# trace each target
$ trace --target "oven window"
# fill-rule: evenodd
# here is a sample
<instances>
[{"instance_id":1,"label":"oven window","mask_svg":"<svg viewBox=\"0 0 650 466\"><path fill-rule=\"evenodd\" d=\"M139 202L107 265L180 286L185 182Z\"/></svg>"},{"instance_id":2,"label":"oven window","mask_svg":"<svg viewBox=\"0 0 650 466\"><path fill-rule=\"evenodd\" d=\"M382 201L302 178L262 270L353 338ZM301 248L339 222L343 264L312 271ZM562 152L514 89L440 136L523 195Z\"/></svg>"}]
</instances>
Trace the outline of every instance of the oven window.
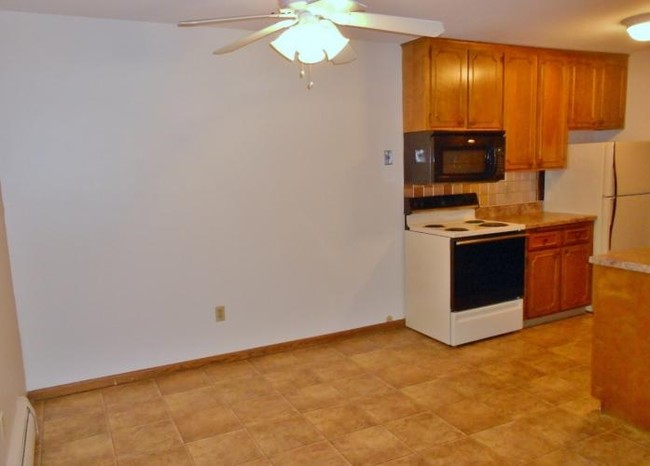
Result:
<instances>
[{"instance_id":1,"label":"oven window","mask_svg":"<svg viewBox=\"0 0 650 466\"><path fill-rule=\"evenodd\" d=\"M525 237L486 237L460 239L452 242L452 276L451 305L452 311L461 311L512 300L523 297L524 283L525 245Z\"/></svg>"},{"instance_id":2,"label":"oven window","mask_svg":"<svg viewBox=\"0 0 650 466\"><path fill-rule=\"evenodd\" d=\"M473 174L481 174L485 173L487 169L486 164L486 160L485 149L478 148L476 149L445 149L442 153L442 175Z\"/></svg>"}]
</instances>

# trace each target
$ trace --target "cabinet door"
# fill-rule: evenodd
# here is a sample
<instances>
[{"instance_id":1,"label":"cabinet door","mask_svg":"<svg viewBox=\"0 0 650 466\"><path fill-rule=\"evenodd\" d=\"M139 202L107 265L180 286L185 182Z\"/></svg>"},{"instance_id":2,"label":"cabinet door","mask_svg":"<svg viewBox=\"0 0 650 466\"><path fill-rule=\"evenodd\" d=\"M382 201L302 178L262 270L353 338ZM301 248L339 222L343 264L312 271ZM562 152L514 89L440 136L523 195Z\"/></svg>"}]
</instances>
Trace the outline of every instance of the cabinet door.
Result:
<instances>
[{"instance_id":1,"label":"cabinet door","mask_svg":"<svg viewBox=\"0 0 650 466\"><path fill-rule=\"evenodd\" d=\"M429 42L421 39L407 43L402 45L402 62L403 126L404 132L422 131L429 129L429 122L430 80L430 57L429 53L430 47Z\"/></svg>"},{"instance_id":2,"label":"cabinet door","mask_svg":"<svg viewBox=\"0 0 650 466\"><path fill-rule=\"evenodd\" d=\"M503 129L503 51L493 45L489 47L473 47L468 50L468 92L467 127L473 129Z\"/></svg>"},{"instance_id":3,"label":"cabinet door","mask_svg":"<svg viewBox=\"0 0 650 466\"><path fill-rule=\"evenodd\" d=\"M582 306L588 305L591 300L591 266L588 261L591 254L591 244L582 244L563 248L562 253L561 303L561 310L567 310Z\"/></svg>"},{"instance_id":4,"label":"cabinet door","mask_svg":"<svg viewBox=\"0 0 650 466\"><path fill-rule=\"evenodd\" d=\"M537 79L538 71L537 54L529 51L517 49L510 49L505 52L504 65L504 128L506 132L506 170L529 170L534 168L536 154L537 120Z\"/></svg>"},{"instance_id":5,"label":"cabinet door","mask_svg":"<svg viewBox=\"0 0 650 466\"><path fill-rule=\"evenodd\" d=\"M571 58L570 75L569 129L615 129L624 127L625 114L627 75L627 59L626 55L584 54L576 54Z\"/></svg>"},{"instance_id":6,"label":"cabinet door","mask_svg":"<svg viewBox=\"0 0 650 466\"><path fill-rule=\"evenodd\" d=\"M557 248L527 253L526 274L525 305L524 313L526 319L530 319L554 313L560 311L560 292L558 284L560 282L561 258L561 250Z\"/></svg>"},{"instance_id":7,"label":"cabinet door","mask_svg":"<svg viewBox=\"0 0 650 466\"><path fill-rule=\"evenodd\" d=\"M443 129L452 129L467 128L467 47L451 44L432 44L430 52L430 75L429 118L430 128Z\"/></svg>"},{"instance_id":8,"label":"cabinet door","mask_svg":"<svg viewBox=\"0 0 650 466\"><path fill-rule=\"evenodd\" d=\"M566 165L566 155L568 135L568 74L567 61L564 55L553 53L541 53L539 57L538 110L537 169L564 168Z\"/></svg>"},{"instance_id":9,"label":"cabinet door","mask_svg":"<svg viewBox=\"0 0 650 466\"><path fill-rule=\"evenodd\" d=\"M597 126L600 115L600 93L602 88L601 83L601 69L593 59L586 57L574 57L571 61L570 72L569 129L591 129Z\"/></svg>"},{"instance_id":10,"label":"cabinet door","mask_svg":"<svg viewBox=\"0 0 650 466\"><path fill-rule=\"evenodd\" d=\"M625 121L627 78L627 56L615 58L607 59L603 65L602 72L601 103L601 112L599 125L599 129L615 129L624 128Z\"/></svg>"}]
</instances>

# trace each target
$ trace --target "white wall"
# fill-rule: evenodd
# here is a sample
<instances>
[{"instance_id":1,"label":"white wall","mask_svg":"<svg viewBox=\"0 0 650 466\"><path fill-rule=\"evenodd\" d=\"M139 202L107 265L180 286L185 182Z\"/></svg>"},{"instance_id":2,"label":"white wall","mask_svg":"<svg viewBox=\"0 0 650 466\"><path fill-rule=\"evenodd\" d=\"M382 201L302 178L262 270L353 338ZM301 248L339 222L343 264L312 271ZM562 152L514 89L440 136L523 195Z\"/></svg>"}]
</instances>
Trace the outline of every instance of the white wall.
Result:
<instances>
[{"instance_id":1,"label":"white wall","mask_svg":"<svg viewBox=\"0 0 650 466\"><path fill-rule=\"evenodd\" d=\"M7 455L10 442L10 434L16 418L16 407L17 397L25 395L25 379L16 314L16 307L14 297L7 244L2 199L0 194L0 412L3 418L0 428L0 460L3 465Z\"/></svg>"},{"instance_id":2,"label":"white wall","mask_svg":"<svg viewBox=\"0 0 650 466\"><path fill-rule=\"evenodd\" d=\"M214 57L212 50L246 33L212 28L184 30L165 25L0 12L0 142L0 174L5 195L7 226L28 389L35 389L379 323L388 317L402 318L402 206L400 46L357 42L358 61L344 66L321 65L314 68L315 88L309 92L298 78L298 68L276 55L263 41L231 55ZM224 303L228 320L215 324L213 307ZM383 167L383 149L394 149L396 165Z\"/></svg>"},{"instance_id":3,"label":"white wall","mask_svg":"<svg viewBox=\"0 0 650 466\"><path fill-rule=\"evenodd\" d=\"M617 135L616 140L650 140L650 49L645 51L635 53L630 55L629 66L626 123L626 129Z\"/></svg>"}]
</instances>

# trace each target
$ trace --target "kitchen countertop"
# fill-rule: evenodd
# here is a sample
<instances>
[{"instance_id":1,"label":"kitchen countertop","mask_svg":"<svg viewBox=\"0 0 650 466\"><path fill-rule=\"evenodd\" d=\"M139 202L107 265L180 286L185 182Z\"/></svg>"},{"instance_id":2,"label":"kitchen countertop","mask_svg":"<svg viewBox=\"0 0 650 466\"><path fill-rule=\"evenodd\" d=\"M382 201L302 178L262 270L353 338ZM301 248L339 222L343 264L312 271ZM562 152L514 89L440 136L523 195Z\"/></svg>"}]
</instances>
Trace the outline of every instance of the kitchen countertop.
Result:
<instances>
[{"instance_id":1,"label":"kitchen countertop","mask_svg":"<svg viewBox=\"0 0 650 466\"><path fill-rule=\"evenodd\" d=\"M593 256L589 259L590 263L597 265L650 274L650 248L639 248L616 252L612 252L601 255Z\"/></svg>"},{"instance_id":2,"label":"kitchen countertop","mask_svg":"<svg viewBox=\"0 0 650 466\"><path fill-rule=\"evenodd\" d=\"M529 229L538 228L560 226L575 223L594 221L597 217L595 215L553 212L544 211L539 208L539 203L530 204L519 206L515 209L508 206L504 206L505 208L496 207L478 208L477 217L498 221L523 224Z\"/></svg>"}]
</instances>

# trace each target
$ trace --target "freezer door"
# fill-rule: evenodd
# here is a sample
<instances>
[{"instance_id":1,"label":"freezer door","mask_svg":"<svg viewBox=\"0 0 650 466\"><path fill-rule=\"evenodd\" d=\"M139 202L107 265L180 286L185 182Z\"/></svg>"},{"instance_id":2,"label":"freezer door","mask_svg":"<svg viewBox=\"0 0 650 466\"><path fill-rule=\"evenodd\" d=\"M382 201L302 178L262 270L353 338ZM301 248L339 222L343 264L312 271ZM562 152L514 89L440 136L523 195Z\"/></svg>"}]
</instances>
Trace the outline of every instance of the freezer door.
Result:
<instances>
[{"instance_id":1,"label":"freezer door","mask_svg":"<svg viewBox=\"0 0 650 466\"><path fill-rule=\"evenodd\" d=\"M650 247L650 194L626 196L620 196L614 199L608 199L605 205L610 205L612 210L609 216L613 221L602 222L611 227L611 251L619 251L627 249L644 247L646 248Z\"/></svg>"},{"instance_id":2,"label":"freezer door","mask_svg":"<svg viewBox=\"0 0 650 466\"><path fill-rule=\"evenodd\" d=\"M546 184L544 206L545 210L550 211L600 215L602 197L609 195L602 190L604 181L611 176L611 167L613 163L613 143L590 143L588 144L574 144L569 146L567 158L567 168L558 170L547 170L545 177Z\"/></svg>"},{"instance_id":3,"label":"freezer door","mask_svg":"<svg viewBox=\"0 0 650 466\"><path fill-rule=\"evenodd\" d=\"M636 194L650 193L650 142L617 142L614 149L615 155L616 177L616 196L622 196Z\"/></svg>"}]
</instances>

